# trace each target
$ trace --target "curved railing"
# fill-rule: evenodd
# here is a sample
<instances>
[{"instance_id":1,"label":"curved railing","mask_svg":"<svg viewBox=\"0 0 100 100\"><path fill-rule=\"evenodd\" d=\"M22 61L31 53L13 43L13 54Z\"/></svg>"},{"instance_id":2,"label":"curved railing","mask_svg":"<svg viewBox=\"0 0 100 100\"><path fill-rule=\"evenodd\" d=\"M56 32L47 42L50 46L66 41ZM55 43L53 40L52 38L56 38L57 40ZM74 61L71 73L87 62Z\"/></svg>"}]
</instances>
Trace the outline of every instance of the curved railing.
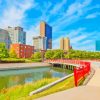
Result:
<instances>
[{"instance_id":1,"label":"curved railing","mask_svg":"<svg viewBox=\"0 0 100 100\"><path fill-rule=\"evenodd\" d=\"M72 63L70 64L78 64L79 66L80 67L75 67L74 70L74 74L75 86L79 86L78 85L80 81L81 80L87 75L90 73L91 69L91 63L89 62L84 61L80 60L76 60L62 59L48 59L50 60L46 60L43 62L50 63L58 63L58 62L63 64L63 63L68 65L68 64Z\"/></svg>"}]
</instances>

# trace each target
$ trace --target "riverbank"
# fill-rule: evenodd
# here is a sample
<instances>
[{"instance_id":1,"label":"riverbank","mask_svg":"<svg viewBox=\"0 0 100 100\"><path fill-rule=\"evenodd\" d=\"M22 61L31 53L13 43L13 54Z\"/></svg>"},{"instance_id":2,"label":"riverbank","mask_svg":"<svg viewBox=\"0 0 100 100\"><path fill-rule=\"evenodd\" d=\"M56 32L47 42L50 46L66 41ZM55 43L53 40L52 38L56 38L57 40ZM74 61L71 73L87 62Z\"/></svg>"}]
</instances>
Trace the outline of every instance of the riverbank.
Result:
<instances>
[{"instance_id":1,"label":"riverbank","mask_svg":"<svg viewBox=\"0 0 100 100\"><path fill-rule=\"evenodd\" d=\"M91 63L91 67L94 68L95 72L95 73L86 86L81 86L70 89L66 91L67 90L64 91L52 94L38 99L36 100L67 100L65 99L70 100L88 100L86 99L91 100L100 100L100 76L99 78L100 74L100 62L96 62L90 61Z\"/></svg>"},{"instance_id":2,"label":"riverbank","mask_svg":"<svg viewBox=\"0 0 100 100\"><path fill-rule=\"evenodd\" d=\"M50 64L41 62L37 62L39 63L6 63L0 64L0 70L10 70L13 69L11 70L16 69L24 69L38 67L43 67L52 66Z\"/></svg>"}]
</instances>

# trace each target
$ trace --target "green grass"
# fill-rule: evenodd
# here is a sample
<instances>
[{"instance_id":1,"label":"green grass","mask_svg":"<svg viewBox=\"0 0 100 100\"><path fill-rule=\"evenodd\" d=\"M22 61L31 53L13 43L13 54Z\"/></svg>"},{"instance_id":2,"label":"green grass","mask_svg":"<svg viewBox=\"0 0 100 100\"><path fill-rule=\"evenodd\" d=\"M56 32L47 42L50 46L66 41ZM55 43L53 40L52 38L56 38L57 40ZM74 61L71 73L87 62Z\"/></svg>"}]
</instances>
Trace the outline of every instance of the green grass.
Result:
<instances>
[{"instance_id":1,"label":"green grass","mask_svg":"<svg viewBox=\"0 0 100 100\"><path fill-rule=\"evenodd\" d=\"M40 80L35 82L29 83L23 85L19 85L6 89L1 90L0 93L0 100L18 100L23 97L27 97L31 91L33 91L37 89L50 83L53 82L59 78L44 78L46 79L42 79Z\"/></svg>"},{"instance_id":2,"label":"green grass","mask_svg":"<svg viewBox=\"0 0 100 100\"><path fill-rule=\"evenodd\" d=\"M37 98L51 94L57 92L69 89L69 88L73 88L75 86L74 83L74 77L73 76L59 83L44 91L33 95L34 96L28 96L20 98L19 100L33 100Z\"/></svg>"},{"instance_id":3,"label":"green grass","mask_svg":"<svg viewBox=\"0 0 100 100\"><path fill-rule=\"evenodd\" d=\"M25 60L26 59L23 59L19 58L21 59L17 58L3 58L1 59L2 63L20 63L21 62L22 63L23 62L24 64Z\"/></svg>"},{"instance_id":4,"label":"green grass","mask_svg":"<svg viewBox=\"0 0 100 100\"><path fill-rule=\"evenodd\" d=\"M54 93L60 91L66 90L70 88L74 87L74 78L73 76L59 83L44 91L36 94L32 96L29 96L29 94L30 92L35 90L52 82L53 82L59 78L54 78L50 79L46 78L47 79L42 79L33 83L27 83L29 84L15 86L10 88L1 90L0 93L0 100L31 100L44 96Z\"/></svg>"},{"instance_id":5,"label":"green grass","mask_svg":"<svg viewBox=\"0 0 100 100\"><path fill-rule=\"evenodd\" d=\"M43 61L40 59L36 59L24 58L1 58L1 62L4 63L28 63L39 62Z\"/></svg>"}]
</instances>

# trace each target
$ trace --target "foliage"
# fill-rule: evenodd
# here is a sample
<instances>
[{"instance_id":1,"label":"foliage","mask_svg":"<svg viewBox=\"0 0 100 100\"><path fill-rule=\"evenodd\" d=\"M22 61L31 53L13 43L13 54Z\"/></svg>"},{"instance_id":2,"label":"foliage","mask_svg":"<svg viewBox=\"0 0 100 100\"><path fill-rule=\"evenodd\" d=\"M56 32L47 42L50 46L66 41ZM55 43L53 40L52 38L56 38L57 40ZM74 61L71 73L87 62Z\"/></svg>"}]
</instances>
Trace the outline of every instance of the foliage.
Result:
<instances>
[{"instance_id":1,"label":"foliage","mask_svg":"<svg viewBox=\"0 0 100 100\"><path fill-rule=\"evenodd\" d=\"M64 51L62 50L55 50L54 53L53 58L56 59L60 59L64 57Z\"/></svg>"},{"instance_id":2,"label":"foliage","mask_svg":"<svg viewBox=\"0 0 100 100\"><path fill-rule=\"evenodd\" d=\"M21 63L25 62L25 59L21 59L13 58L2 58L1 61L3 63Z\"/></svg>"},{"instance_id":3,"label":"foliage","mask_svg":"<svg viewBox=\"0 0 100 100\"><path fill-rule=\"evenodd\" d=\"M71 50L63 57L70 59L100 59L100 52L95 52L85 51L75 50Z\"/></svg>"},{"instance_id":4,"label":"foliage","mask_svg":"<svg viewBox=\"0 0 100 100\"><path fill-rule=\"evenodd\" d=\"M38 81L31 83L29 83L22 85L15 86L7 89L2 89L4 90L0 91L0 100L18 100L23 97L27 97L31 91L33 91L37 89L50 83L53 82L59 78L54 78L50 79L52 78L48 79L50 78L44 78L46 79L42 79ZM26 100L25 98L24 100Z\"/></svg>"},{"instance_id":5,"label":"foliage","mask_svg":"<svg viewBox=\"0 0 100 100\"><path fill-rule=\"evenodd\" d=\"M17 58L17 55L14 49L10 49L9 53L9 57L13 58Z\"/></svg>"},{"instance_id":6,"label":"foliage","mask_svg":"<svg viewBox=\"0 0 100 100\"><path fill-rule=\"evenodd\" d=\"M73 59L91 59L89 60L94 59L100 59L100 52L84 51L76 50L71 49L71 51L70 49L67 53L66 51L66 55L63 50L48 50L45 54L45 58L48 59L58 59L62 58Z\"/></svg>"},{"instance_id":7,"label":"foliage","mask_svg":"<svg viewBox=\"0 0 100 100\"><path fill-rule=\"evenodd\" d=\"M42 58L41 53L42 52L35 52L32 56L33 59L41 59Z\"/></svg>"},{"instance_id":8,"label":"foliage","mask_svg":"<svg viewBox=\"0 0 100 100\"><path fill-rule=\"evenodd\" d=\"M54 54L54 51L52 50L47 50L45 54L45 58L48 59L52 59Z\"/></svg>"},{"instance_id":9,"label":"foliage","mask_svg":"<svg viewBox=\"0 0 100 100\"><path fill-rule=\"evenodd\" d=\"M32 62L41 62L43 60L41 59L33 59Z\"/></svg>"},{"instance_id":10,"label":"foliage","mask_svg":"<svg viewBox=\"0 0 100 100\"><path fill-rule=\"evenodd\" d=\"M7 51L5 43L0 43L0 58L6 58L10 55L8 55L8 51Z\"/></svg>"},{"instance_id":11,"label":"foliage","mask_svg":"<svg viewBox=\"0 0 100 100\"><path fill-rule=\"evenodd\" d=\"M31 100L44 96L54 93L60 91L66 90L75 86L74 83L74 77L73 76L57 84L42 92L36 94L32 96L23 97L21 100L25 100L23 99L27 100Z\"/></svg>"},{"instance_id":12,"label":"foliage","mask_svg":"<svg viewBox=\"0 0 100 100\"><path fill-rule=\"evenodd\" d=\"M45 58L48 59L54 59L63 58L64 57L64 53L63 50L48 50L45 54Z\"/></svg>"}]
</instances>

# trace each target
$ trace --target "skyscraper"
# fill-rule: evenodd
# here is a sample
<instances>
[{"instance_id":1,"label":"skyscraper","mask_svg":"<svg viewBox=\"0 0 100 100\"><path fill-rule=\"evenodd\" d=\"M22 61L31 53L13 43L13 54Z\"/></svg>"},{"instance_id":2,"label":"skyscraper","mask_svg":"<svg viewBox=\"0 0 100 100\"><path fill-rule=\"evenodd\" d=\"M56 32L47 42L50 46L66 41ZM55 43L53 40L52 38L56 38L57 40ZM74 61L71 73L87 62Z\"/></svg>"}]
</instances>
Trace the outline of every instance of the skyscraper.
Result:
<instances>
[{"instance_id":1,"label":"skyscraper","mask_svg":"<svg viewBox=\"0 0 100 100\"><path fill-rule=\"evenodd\" d=\"M96 40L95 46L95 50L98 51L100 51L100 40Z\"/></svg>"},{"instance_id":2,"label":"skyscraper","mask_svg":"<svg viewBox=\"0 0 100 100\"><path fill-rule=\"evenodd\" d=\"M26 32L23 31L23 28L22 28L18 26L19 27L8 27L6 30L8 31L11 41L11 43L17 43L26 44Z\"/></svg>"},{"instance_id":3,"label":"skyscraper","mask_svg":"<svg viewBox=\"0 0 100 100\"><path fill-rule=\"evenodd\" d=\"M40 24L40 36L43 37L47 37L46 45L46 49L52 49L52 27L50 26L46 23L42 21Z\"/></svg>"},{"instance_id":4,"label":"skyscraper","mask_svg":"<svg viewBox=\"0 0 100 100\"><path fill-rule=\"evenodd\" d=\"M0 42L5 43L7 49L9 49L10 45L10 39L9 35L7 31L3 29L0 29Z\"/></svg>"},{"instance_id":5,"label":"skyscraper","mask_svg":"<svg viewBox=\"0 0 100 100\"><path fill-rule=\"evenodd\" d=\"M66 38L61 38L60 41L60 49L69 51L70 49L70 41L68 37Z\"/></svg>"},{"instance_id":6,"label":"skyscraper","mask_svg":"<svg viewBox=\"0 0 100 100\"><path fill-rule=\"evenodd\" d=\"M46 44L47 38L45 37L38 36L33 38L34 49L35 51L46 50Z\"/></svg>"}]
</instances>

